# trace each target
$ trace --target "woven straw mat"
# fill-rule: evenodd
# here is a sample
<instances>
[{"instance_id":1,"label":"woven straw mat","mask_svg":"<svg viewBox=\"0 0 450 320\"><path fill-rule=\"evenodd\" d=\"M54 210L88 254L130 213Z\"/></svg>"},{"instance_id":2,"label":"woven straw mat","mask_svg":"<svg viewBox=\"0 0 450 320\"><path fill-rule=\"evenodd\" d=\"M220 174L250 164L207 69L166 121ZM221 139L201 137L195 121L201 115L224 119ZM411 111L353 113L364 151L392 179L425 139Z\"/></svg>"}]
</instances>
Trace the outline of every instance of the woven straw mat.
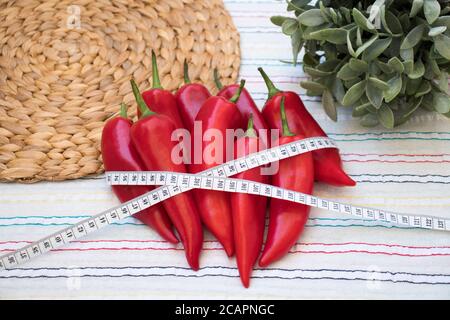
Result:
<instances>
[{"instance_id":1,"label":"woven straw mat","mask_svg":"<svg viewBox=\"0 0 450 320\"><path fill-rule=\"evenodd\" d=\"M13 0L0 2L0 181L36 182L42 180L66 180L101 173L103 169L100 150L101 131L105 121L119 111L119 104L123 101L129 105L130 114L134 117L136 107L129 82L133 76L142 91L149 87L151 79L151 49L156 51L162 85L166 89L175 90L182 84L183 62L187 58L191 80L204 82L213 92L212 70L217 67L225 84L236 81L240 64L239 35L221 0L80 0L76 1L56 0Z\"/></svg>"}]
</instances>

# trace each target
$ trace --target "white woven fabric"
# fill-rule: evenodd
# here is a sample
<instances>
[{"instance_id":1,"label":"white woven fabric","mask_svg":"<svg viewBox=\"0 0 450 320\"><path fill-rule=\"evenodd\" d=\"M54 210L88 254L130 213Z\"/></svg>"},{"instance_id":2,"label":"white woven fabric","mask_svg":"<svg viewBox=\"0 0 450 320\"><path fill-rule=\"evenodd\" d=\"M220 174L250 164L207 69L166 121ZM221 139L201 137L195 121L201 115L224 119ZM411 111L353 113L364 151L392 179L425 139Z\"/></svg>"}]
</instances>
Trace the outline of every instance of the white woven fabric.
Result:
<instances>
[{"instance_id":1,"label":"white woven fabric","mask_svg":"<svg viewBox=\"0 0 450 320\"><path fill-rule=\"evenodd\" d=\"M129 218L56 251L49 253L15 269L0 272L0 298L156 298L232 299L287 298L383 298L387 299L408 298L450 298L450 234L425 230L389 228L379 223L354 219L350 216L314 209L304 234L286 258L266 269L256 270L249 290L241 286L234 258L229 259L210 235L206 236L205 249L201 258L201 270L195 273L188 268L182 250L160 240L154 232L133 218ZM335 139L340 147L345 168L359 184L354 188L336 188L317 184L315 194L325 198L397 211L450 217L450 120L427 112L417 116L408 123L392 131L381 128L366 130L352 117L350 110L339 109L339 123L334 123L326 117L317 99L301 95L308 108L331 138ZM84 179L69 182L25 184L0 184L0 254L6 253L119 203L102 179ZM227 0L226 4L241 34L242 58L241 77L247 79L247 86L261 108L267 95L265 86L257 71L257 66L262 66L280 89L293 90L303 94L298 84L305 76L301 66L294 67L279 61L291 59L290 41L268 19L273 14L285 14L285 3L281 1L261 0Z\"/></svg>"}]
</instances>

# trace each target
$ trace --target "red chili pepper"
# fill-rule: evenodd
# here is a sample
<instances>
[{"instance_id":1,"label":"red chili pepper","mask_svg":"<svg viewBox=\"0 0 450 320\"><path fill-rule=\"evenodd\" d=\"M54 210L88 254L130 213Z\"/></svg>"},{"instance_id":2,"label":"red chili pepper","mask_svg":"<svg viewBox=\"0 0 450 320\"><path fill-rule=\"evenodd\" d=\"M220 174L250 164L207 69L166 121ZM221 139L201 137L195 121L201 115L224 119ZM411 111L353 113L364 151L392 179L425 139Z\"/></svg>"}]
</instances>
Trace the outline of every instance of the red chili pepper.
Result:
<instances>
[{"instance_id":1,"label":"red chili pepper","mask_svg":"<svg viewBox=\"0 0 450 320\"><path fill-rule=\"evenodd\" d=\"M290 121L290 128L295 132L300 133L306 137L328 136L326 134L307 110L297 93L290 91L281 91L277 89L262 68L258 68L269 90L269 97L263 109L262 114L271 128L276 128L281 130L280 111L280 103L283 96L286 100L286 114ZM340 186L353 186L357 184L343 171L341 159L337 149L328 148L319 150L313 151L315 174L316 181L324 182L331 185Z\"/></svg>"},{"instance_id":2,"label":"red chili pepper","mask_svg":"<svg viewBox=\"0 0 450 320\"><path fill-rule=\"evenodd\" d=\"M172 159L171 155L172 151L176 146L176 142L171 139L172 132L177 129L174 122L166 116L155 113L149 110L142 98L135 82L131 79L131 83L135 97L142 114L142 118L133 125L131 129L131 138L133 143L142 159L147 170L158 171L187 172L186 168L184 163L177 164ZM199 266L199 255L202 247L203 237L203 233L199 214L194 201L189 193L182 193L164 200L162 203L180 236L185 248L187 260L192 269L198 270Z\"/></svg>"},{"instance_id":3,"label":"red chili pepper","mask_svg":"<svg viewBox=\"0 0 450 320\"><path fill-rule=\"evenodd\" d=\"M194 124L195 118L198 112L203 104L211 95L207 88L203 85L198 83L191 83L188 73L188 66L186 60L184 63L184 79L185 83L177 92L175 96L179 111L185 127L190 130Z\"/></svg>"},{"instance_id":4,"label":"red chili pepper","mask_svg":"<svg viewBox=\"0 0 450 320\"><path fill-rule=\"evenodd\" d=\"M249 287L251 273L254 265L261 251L264 235L267 198L259 195L240 193L231 193L230 196L231 201L235 248L236 252L236 258L242 284L247 288ZM254 131L252 115L250 115L247 132L245 136L237 139L235 143L235 159L266 149ZM268 183L270 176L261 174L261 167L257 167L238 174L233 178L255 181L262 183Z\"/></svg>"},{"instance_id":5,"label":"red chili pepper","mask_svg":"<svg viewBox=\"0 0 450 320\"><path fill-rule=\"evenodd\" d=\"M310 209L309 206L284 200L273 198L271 201L269 213L269 227L265 246L261 257L259 261L259 265L264 267L281 258L288 253L289 249L294 245L302 232L307 221ZM279 171L272 178L272 184L275 186L292 190L312 195L314 182L314 167L312 154L309 152L279 161ZM279 145L286 144L297 140L304 139L304 136L294 134L289 130L284 107L284 103L285 97L281 97L281 101L282 135L279 139Z\"/></svg>"},{"instance_id":6,"label":"red chili pepper","mask_svg":"<svg viewBox=\"0 0 450 320\"><path fill-rule=\"evenodd\" d=\"M214 96L210 97L203 105L196 117L195 121L202 124L203 133L210 129L216 129L223 139L222 150L217 150L214 159L206 159L202 156L197 159L193 154L193 160L190 166L190 172L197 173L209 169L226 161L227 149L233 146L225 144L226 129L234 129L243 127L243 120L241 115L235 104L239 97L240 91L229 100L222 97ZM229 194L224 192L198 189L194 191L195 196L201 216L203 222L207 227L223 246L228 256L234 255L233 228ZM206 149L214 149L216 141L205 141L203 136L195 136L195 130L191 134L193 140L191 145L196 146L196 141L200 139L202 146L201 150L194 150L195 152L202 151L196 155L204 155ZM245 81L241 81L241 89L245 83ZM218 156L218 151L223 153Z\"/></svg>"},{"instance_id":7,"label":"red chili pepper","mask_svg":"<svg viewBox=\"0 0 450 320\"><path fill-rule=\"evenodd\" d=\"M106 171L140 171L144 170L144 166L137 152L131 142L130 131L133 123L127 117L125 104L122 104L120 116L107 121L103 129L101 144L103 162ZM157 231L163 238L172 243L178 243L178 240L174 234L172 228L172 224L163 207L159 203L135 214L134 217L140 220ZM150 186L123 186L113 185L112 189L121 202L125 202L151 191L154 188Z\"/></svg>"},{"instance_id":8,"label":"red chili pepper","mask_svg":"<svg viewBox=\"0 0 450 320\"><path fill-rule=\"evenodd\" d=\"M244 118L244 121L248 121L251 114L253 117L253 121L255 130L257 131L260 138L266 145L270 145L269 134L269 127L261 112L258 108L253 99L248 91L244 88L241 94L239 100L235 103ZM214 71L214 80L217 87L220 90L217 95L229 99L236 93L239 88L239 84L235 84L224 86L222 85L219 78L217 68ZM265 132L259 130L266 130L264 135L261 133Z\"/></svg>"},{"instance_id":9,"label":"red chili pepper","mask_svg":"<svg viewBox=\"0 0 450 320\"><path fill-rule=\"evenodd\" d=\"M175 124L177 128L184 128L184 126L180 115L175 97L170 91L163 89L160 81L159 76L156 58L154 51L152 51L152 89L143 92L142 97L146 104L149 108L151 107L153 112L164 115L168 116ZM138 107L137 113L139 118L141 114L141 111Z\"/></svg>"}]
</instances>

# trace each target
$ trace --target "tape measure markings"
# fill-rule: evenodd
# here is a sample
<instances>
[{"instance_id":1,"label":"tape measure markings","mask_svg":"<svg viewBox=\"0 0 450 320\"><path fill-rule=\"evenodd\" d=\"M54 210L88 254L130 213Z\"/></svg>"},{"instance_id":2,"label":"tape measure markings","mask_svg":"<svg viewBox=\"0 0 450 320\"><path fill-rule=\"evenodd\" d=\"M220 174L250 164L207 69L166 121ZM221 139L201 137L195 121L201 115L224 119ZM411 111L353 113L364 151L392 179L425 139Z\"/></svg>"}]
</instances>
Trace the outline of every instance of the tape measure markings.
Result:
<instances>
[{"instance_id":1,"label":"tape measure markings","mask_svg":"<svg viewBox=\"0 0 450 320\"><path fill-rule=\"evenodd\" d=\"M316 137L296 141L283 145L260 151L228 162L197 174L191 174L171 172L106 172L106 182L111 185L160 185L160 187L120 205L83 220L73 225L6 255L0 258L0 269L8 269L28 261L33 258L64 245L102 228L116 221L124 219L140 211L180 193L196 188L233 192L243 192L282 199L336 212L340 212L366 219L374 220L407 226L448 231L450 230L450 219L430 216L402 214L375 209L350 205L324 199L294 191L246 180L229 178L228 177L253 168L311 151L327 148L338 148L332 139L325 137Z\"/></svg>"},{"instance_id":2,"label":"tape measure markings","mask_svg":"<svg viewBox=\"0 0 450 320\"><path fill-rule=\"evenodd\" d=\"M163 171L141 172L107 172L108 179L118 181L115 185L132 185L136 184L132 180L140 179L149 181L146 185L161 185L179 187L186 191L196 188L228 192L247 193L276 198L307 205L331 211L349 214L363 219L374 220L402 225L428 229L433 229L445 231L450 230L450 219L433 216L418 215L397 213L373 208L340 203L340 202L325 199L295 191L276 187L271 185L242 179L212 177L208 176L199 176L195 174L167 172ZM151 176L156 178L148 178Z\"/></svg>"}]
</instances>

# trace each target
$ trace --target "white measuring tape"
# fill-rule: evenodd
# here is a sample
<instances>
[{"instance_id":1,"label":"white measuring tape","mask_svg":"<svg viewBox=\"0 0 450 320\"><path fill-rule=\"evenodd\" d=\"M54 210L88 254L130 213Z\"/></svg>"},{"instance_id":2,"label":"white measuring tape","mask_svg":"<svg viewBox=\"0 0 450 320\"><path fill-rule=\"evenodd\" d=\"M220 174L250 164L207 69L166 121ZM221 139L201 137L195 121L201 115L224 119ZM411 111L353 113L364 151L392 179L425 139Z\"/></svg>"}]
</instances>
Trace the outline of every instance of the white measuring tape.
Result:
<instances>
[{"instance_id":1,"label":"white measuring tape","mask_svg":"<svg viewBox=\"0 0 450 320\"><path fill-rule=\"evenodd\" d=\"M398 213L366 207L357 206L324 199L310 195L265 184L247 180L227 178L241 172L260 166L311 151L327 148L336 148L334 141L326 137L317 137L296 141L283 145L271 148L236 159L197 174L193 174L159 171L128 171L106 172L107 183L111 185L158 185L159 187L143 195L91 217L13 252L0 257L0 269L9 269L26 262L33 258L64 245L102 228L114 222L128 217L138 212L178 194L195 188L212 190L253 194L281 199L323 209L347 214L364 219L379 221L394 225L444 231L450 231L450 219L441 217Z\"/></svg>"}]
</instances>

